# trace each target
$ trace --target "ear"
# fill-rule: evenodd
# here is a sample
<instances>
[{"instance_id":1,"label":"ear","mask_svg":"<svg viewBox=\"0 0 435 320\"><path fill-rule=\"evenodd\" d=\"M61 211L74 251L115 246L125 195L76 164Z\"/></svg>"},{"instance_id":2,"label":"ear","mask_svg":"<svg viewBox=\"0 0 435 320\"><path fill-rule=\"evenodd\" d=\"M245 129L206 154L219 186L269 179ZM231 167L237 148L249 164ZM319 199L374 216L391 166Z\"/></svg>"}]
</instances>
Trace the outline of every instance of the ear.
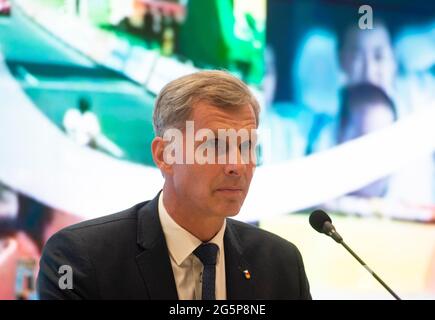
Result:
<instances>
[{"instance_id":1,"label":"ear","mask_svg":"<svg viewBox=\"0 0 435 320\"><path fill-rule=\"evenodd\" d=\"M164 176L172 174L172 164L168 164L168 163L164 161L164 153L165 147L167 142L163 140L163 138L158 136L153 139L151 146L151 148L153 160L156 165L161 171L163 175Z\"/></svg>"}]
</instances>

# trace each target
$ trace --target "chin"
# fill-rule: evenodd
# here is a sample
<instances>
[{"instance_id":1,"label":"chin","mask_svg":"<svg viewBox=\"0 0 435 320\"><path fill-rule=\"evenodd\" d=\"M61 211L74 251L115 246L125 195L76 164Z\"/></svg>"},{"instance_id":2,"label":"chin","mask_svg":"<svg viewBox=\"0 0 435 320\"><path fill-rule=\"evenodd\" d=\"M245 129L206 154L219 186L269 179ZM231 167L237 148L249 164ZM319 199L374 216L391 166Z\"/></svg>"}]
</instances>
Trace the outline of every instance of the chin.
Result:
<instances>
[{"instance_id":1,"label":"chin","mask_svg":"<svg viewBox=\"0 0 435 320\"><path fill-rule=\"evenodd\" d=\"M240 211L241 209L241 205L237 204L228 204L230 205L222 206L222 208L218 211L222 214L219 215L226 217L233 217L237 215Z\"/></svg>"},{"instance_id":2,"label":"chin","mask_svg":"<svg viewBox=\"0 0 435 320\"><path fill-rule=\"evenodd\" d=\"M237 214L241 211L239 209L238 211L230 212L226 214L226 217L233 217L237 215L239 215Z\"/></svg>"}]
</instances>

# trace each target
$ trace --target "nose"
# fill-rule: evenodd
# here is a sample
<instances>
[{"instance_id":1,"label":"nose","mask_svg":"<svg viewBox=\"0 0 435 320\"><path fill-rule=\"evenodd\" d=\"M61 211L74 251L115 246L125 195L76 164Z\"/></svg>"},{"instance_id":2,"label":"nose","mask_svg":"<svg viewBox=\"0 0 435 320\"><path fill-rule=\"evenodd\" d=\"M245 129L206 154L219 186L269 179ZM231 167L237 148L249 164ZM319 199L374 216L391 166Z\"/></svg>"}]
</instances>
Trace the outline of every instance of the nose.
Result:
<instances>
[{"instance_id":1,"label":"nose","mask_svg":"<svg viewBox=\"0 0 435 320\"><path fill-rule=\"evenodd\" d=\"M235 150L234 151L238 157L234 158L234 156L228 155L226 164L225 165L224 170L226 175L236 177L241 176L248 170L248 166L251 165L245 161L243 161L241 153L239 149Z\"/></svg>"},{"instance_id":2,"label":"nose","mask_svg":"<svg viewBox=\"0 0 435 320\"><path fill-rule=\"evenodd\" d=\"M227 164L225 167L225 174L229 176L232 176L237 177L242 175L246 170L246 165L244 164Z\"/></svg>"}]
</instances>

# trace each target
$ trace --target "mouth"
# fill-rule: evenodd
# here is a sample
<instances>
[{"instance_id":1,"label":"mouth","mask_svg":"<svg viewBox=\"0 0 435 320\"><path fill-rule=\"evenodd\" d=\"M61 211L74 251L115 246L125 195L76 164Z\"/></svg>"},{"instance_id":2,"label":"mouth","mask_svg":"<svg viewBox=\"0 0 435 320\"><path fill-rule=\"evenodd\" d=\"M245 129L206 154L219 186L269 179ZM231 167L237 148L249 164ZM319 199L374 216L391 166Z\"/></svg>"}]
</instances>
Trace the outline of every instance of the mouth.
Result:
<instances>
[{"instance_id":1,"label":"mouth","mask_svg":"<svg viewBox=\"0 0 435 320\"><path fill-rule=\"evenodd\" d=\"M220 188L216 190L218 192L222 194L233 195L241 195L243 191L243 189L241 188L230 187L226 188Z\"/></svg>"}]
</instances>

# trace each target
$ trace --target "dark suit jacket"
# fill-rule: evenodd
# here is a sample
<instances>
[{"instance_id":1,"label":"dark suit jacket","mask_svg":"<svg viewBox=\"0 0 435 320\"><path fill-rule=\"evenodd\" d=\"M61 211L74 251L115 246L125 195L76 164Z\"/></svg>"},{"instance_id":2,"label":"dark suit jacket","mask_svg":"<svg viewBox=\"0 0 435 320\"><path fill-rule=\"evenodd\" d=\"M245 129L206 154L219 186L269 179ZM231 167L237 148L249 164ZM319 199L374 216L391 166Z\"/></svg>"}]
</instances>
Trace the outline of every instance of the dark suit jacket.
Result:
<instances>
[{"instance_id":1,"label":"dark suit jacket","mask_svg":"<svg viewBox=\"0 0 435 320\"><path fill-rule=\"evenodd\" d=\"M166 243L158 215L158 196L152 200L141 203L122 212L77 224L62 230L51 237L44 248L41 260L38 281L38 290L40 299L177 299L178 296ZM273 234L253 226L227 218L227 224L224 237L227 299L310 299L309 286L300 253L294 245ZM59 289L59 279L64 275L58 271L61 265L70 265L73 272L73 289ZM246 279L243 270L249 270L252 279Z\"/></svg>"}]
</instances>

